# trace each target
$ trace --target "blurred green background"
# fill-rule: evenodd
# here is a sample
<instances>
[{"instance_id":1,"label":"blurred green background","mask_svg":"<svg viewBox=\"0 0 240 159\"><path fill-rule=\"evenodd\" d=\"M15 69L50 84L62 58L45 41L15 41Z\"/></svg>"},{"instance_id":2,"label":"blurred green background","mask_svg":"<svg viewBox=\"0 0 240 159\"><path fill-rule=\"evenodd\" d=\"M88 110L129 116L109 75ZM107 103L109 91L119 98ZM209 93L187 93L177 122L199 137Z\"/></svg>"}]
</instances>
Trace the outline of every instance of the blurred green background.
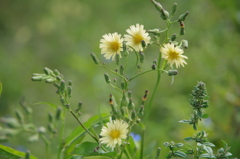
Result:
<instances>
[{"instance_id":1,"label":"blurred green background","mask_svg":"<svg viewBox=\"0 0 240 159\"><path fill-rule=\"evenodd\" d=\"M107 113L111 110L108 104L109 93L119 97L119 93L105 83L103 75L106 71L94 64L90 56L90 52L95 52L99 59L104 60L100 53L99 42L103 34L117 32L123 35L128 27L137 23L144 25L146 29L165 28L165 24L149 0L104 0L100 1L92 0L48 0L36 1L28 0L22 1L10 0L2 0L0 7L0 80L3 85L3 91L0 100L0 115L6 117L14 115L14 110L19 107L19 101L24 96L29 104L43 101L61 105L52 85L41 82L31 82L31 73L41 73L44 67L48 67L52 69L57 69L64 75L66 80L73 80L73 92L72 105L77 105L78 101L83 101L84 105L82 113L82 121L86 120L91 116L97 114L99 106L102 113ZM190 136L194 133L190 125L178 124L179 120L190 118L191 108L188 101L191 91L198 81L202 81L206 83L210 99L210 106L207 111L211 118L200 127L209 132L209 140L220 148L221 144L220 140L224 140L232 146L231 151L236 158L240 156L240 62L240 0L220 0L216 1L204 0L193 1L189 0L162 0L160 2L166 10L170 11L173 3L178 3L178 9L175 18L187 11L191 12L185 22L186 34L177 40L186 39L189 43L189 47L185 52L189 59L187 61L188 65L179 69L179 74L175 78L175 83L171 85L171 77L164 75L161 81L147 128L148 129L146 137L147 143L152 146L153 150L146 153L155 154L156 147L162 147L163 154L167 152L162 143L168 141L184 142L183 138ZM130 87L133 94L133 99L137 104L146 89L152 92L157 74L153 72L134 81ZM44 150L40 151L37 143L27 143L26 134L19 137L14 137L6 144L14 148L24 150L29 148L33 154L44 159ZM54 110L45 105L32 106L34 113L34 118L37 125L47 126L47 113ZM145 52L146 58L145 69L150 68L153 60L157 58L158 48L152 44ZM66 136L79 124L68 114ZM170 29L170 34L179 33L179 24L177 23ZM52 144L52 155L55 159L56 145ZM115 65L109 61L104 61L114 69ZM40 147L44 145L40 140Z\"/></svg>"}]
</instances>

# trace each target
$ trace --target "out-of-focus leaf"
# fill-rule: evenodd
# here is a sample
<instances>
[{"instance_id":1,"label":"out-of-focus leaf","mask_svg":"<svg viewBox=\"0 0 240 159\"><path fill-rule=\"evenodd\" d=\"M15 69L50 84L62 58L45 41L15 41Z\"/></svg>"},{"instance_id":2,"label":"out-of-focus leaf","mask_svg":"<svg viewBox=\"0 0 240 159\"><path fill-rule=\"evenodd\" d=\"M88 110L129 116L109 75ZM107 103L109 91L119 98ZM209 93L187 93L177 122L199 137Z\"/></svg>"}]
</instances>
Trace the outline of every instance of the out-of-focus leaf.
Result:
<instances>
[{"instance_id":1,"label":"out-of-focus leaf","mask_svg":"<svg viewBox=\"0 0 240 159\"><path fill-rule=\"evenodd\" d=\"M76 155L69 155L63 159L81 159L85 156L80 155L82 156Z\"/></svg>"},{"instance_id":2,"label":"out-of-focus leaf","mask_svg":"<svg viewBox=\"0 0 240 159\"><path fill-rule=\"evenodd\" d=\"M32 143L33 142L37 142L39 139L39 134L37 134L30 136L28 139L28 141Z\"/></svg>"},{"instance_id":3,"label":"out-of-focus leaf","mask_svg":"<svg viewBox=\"0 0 240 159\"><path fill-rule=\"evenodd\" d=\"M187 154L183 153L185 152L179 151L175 151L174 153L174 157L175 156L183 158L187 158L188 157Z\"/></svg>"},{"instance_id":4,"label":"out-of-focus leaf","mask_svg":"<svg viewBox=\"0 0 240 159\"><path fill-rule=\"evenodd\" d=\"M182 120L178 122L182 123L190 123L192 121L188 120Z\"/></svg>"},{"instance_id":5,"label":"out-of-focus leaf","mask_svg":"<svg viewBox=\"0 0 240 159\"><path fill-rule=\"evenodd\" d=\"M183 139L186 141L190 141L194 139L193 137L187 137Z\"/></svg>"},{"instance_id":6,"label":"out-of-focus leaf","mask_svg":"<svg viewBox=\"0 0 240 159\"><path fill-rule=\"evenodd\" d=\"M85 134L85 130L80 126L79 126L65 139L65 143L63 147L64 148L68 147L71 144L76 140L81 137ZM96 115L94 116L89 119L84 123L82 124L88 129L93 125L98 124L96 123L100 122L100 118L99 115ZM104 121L108 120L108 116L109 118L108 114L101 114L101 120Z\"/></svg>"},{"instance_id":7,"label":"out-of-focus leaf","mask_svg":"<svg viewBox=\"0 0 240 159\"><path fill-rule=\"evenodd\" d=\"M13 118L14 117L10 117L6 118L7 117L2 117L1 120L1 122L5 124L11 128L19 128L21 126L17 119Z\"/></svg>"},{"instance_id":8,"label":"out-of-focus leaf","mask_svg":"<svg viewBox=\"0 0 240 159\"><path fill-rule=\"evenodd\" d=\"M16 159L25 158L25 153L20 151L18 151L9 147L2 145L0 145L0 158L3 159ZM37 159L36 157L31 155L30 158L31 159Z\"/></svg>"},{"instance_id":9,"label":"out-of-focus leaf","mask_svg":"<svg viewBox=\"0 0 240 159\"><path fill-rule=\"evenodd\" d=\"M182 143L178 143L174 145L177 147L181 147L185 145Z\"/></svg>"},{"instance_id":10,"label":"out-of-focus leaf","mask_svg":"<svg viewBox=\"0 0 240 159\"><path fill-rule=\"evenodd\" d=\"M202 118L208 118L210 116L208 114L204 114L203 113Z\"/></svg>"},{"instance_id":11,"label":"out-of-focus leaf","mask_svg":"<svg viewBox=\"0 0 240 159\"><path fill-rule=\"evenodd\" d=\"M74 155L92 156L104 156L112 158L116 156L117 152L105 152L100 148L99 147L98 143L86 142L82 143L77 145L76 146L73 152Z\"/></svg>"},{"instance_id":12,"label":"out-of-focus leaf","mask_svg":"<svg viewBox=\"0 0 240 159\"><path fill-rule=\"evenodd\" d=\"M203 144L203 145L213 147L214 147L216 146L212 143L206 142L204 143Z\"/></svg>"},{"instance_id":13,"label":"out-of-focus leaf","mask_svg":"<svg viewBox=\"0 0 240 159\"><path fill-rule=\"evenodd\" d=\"M202 154L198 157L201 158L216 158L215 155L210 154L206 153L207 154Z\"/></svg>"},{"instance_id":14,"label":"out-of-focus leaf","mask_svg":"<svg viewBox=\"0 0 240 159\"><path fill-rule=\"evenodd\" d=\"M48 105L52 107L57 109L59 107L56 105L51 103L45 102L40 102L32 104L35 105Z\"/></svg>"},{"instance_id":15,"label":"out-of-focus leaf","mask_svg":"<svg viewBox=\"0 0 240 159\"><path fill-rule=\"evenodd\" d=\"M134 158L137 150L137 146L135 142L134 141L133 137L131 135L128 142L130 143L126 145L126 147L129 153L131 154L132 158Z\"/></svg>"}]
</instances>

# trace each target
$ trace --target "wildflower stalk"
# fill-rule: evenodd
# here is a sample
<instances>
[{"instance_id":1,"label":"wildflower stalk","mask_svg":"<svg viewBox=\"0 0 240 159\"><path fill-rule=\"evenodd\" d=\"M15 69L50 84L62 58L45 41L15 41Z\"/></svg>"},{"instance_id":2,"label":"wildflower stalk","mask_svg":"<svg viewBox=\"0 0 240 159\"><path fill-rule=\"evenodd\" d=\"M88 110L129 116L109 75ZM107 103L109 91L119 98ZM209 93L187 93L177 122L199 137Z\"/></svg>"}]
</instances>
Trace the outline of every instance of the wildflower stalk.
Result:
<instances>
[{"instance_id":1,"label":"wildflower stalk","mask_svg":"<svg viewBox=\"0 0 240 159\"><path fill-rule=\"evenodd\" d=\"M44 136L46 135L40 134L41 139L44 141L46 148L46 159L50 158L49 157L49 146L50 144L49 140Z\"/></svg>"},{"instance_id":2,"label":"wildflower stalk","mask_svg":"<svg viewBox=\"0 0 240 159\"><path fill-rule=\"evenodd\" d=\"M61 125L61 131L59 137L59 147L58 154L57 158L60 159L61 158L61 154L64 150L61 145L62 145L63 141L64 131L65 127L65 123L66 109L63 109L63 111L61 121L62 122Z\"/></svg>"}]
</instances>

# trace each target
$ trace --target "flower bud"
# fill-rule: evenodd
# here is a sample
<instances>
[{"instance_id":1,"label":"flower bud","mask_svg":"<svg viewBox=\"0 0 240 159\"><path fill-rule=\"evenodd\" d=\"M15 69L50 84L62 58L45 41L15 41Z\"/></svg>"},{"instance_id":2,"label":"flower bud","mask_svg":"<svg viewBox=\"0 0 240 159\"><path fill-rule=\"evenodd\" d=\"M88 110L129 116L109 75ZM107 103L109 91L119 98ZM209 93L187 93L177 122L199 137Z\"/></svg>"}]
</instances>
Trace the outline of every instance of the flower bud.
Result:
<instances>
[{"instance_id":1,"label":"flower bud","mask_svg":"<svg viewBox=\"0 0 240 159\"><path fill-rule=\"evenodd\" d=\"M155 35L156 35L156 36L161 34L160 29L156 29L158 28L155 29L147 30L147 32L151 33Z\"/></svg>"},{"instance_id":2,"label":"flower bud","mask_svg":"<svg viewBox=\"0 0 240 159\"><path fill-rule=\"evenodd\" d=\"M162 10L162 5L158 2L154 1L156 0L151 0L151 1L157 10L160 11Z\"/></svg>"},{"instance_id":3,"label":"flower bud","mask_svg":"<svg viewBox=\"0 0 240 159\"><path fill-rule=\"evenodd\" d=\"M70 109L70 105L68 103L67 105L66 103L65 108L69 110Z\"/></svg>"},{"instance_id":4,"label":"flower bud","mask_svg":"<svg viewBox=\"0 0 240 159\"><path fill-rule=\"evenodd\" d=\"M34 76L30 79L33 81L42 81L43 77L42 79L42 76Z\"/></svg>"},{"instance_id":5,"label":"flower bud","mask_svg":"<svg viewBox=\"0 0 240 159\"><path fill-rule=\"evenodd\" d=\"M142 52L138 55L140 55L140 62L143 63L145 58L145 56L143 52Z\"/></svg>"},{"instance_id":6,"label":"flower bud","mask_svg":"<svg viewBox=\"0 0 240 159\"><path fill-rule=\"evenodd\" d=\"M72 81L70 79L68 82L69 87L70 86L72 86Z\"/></svg>"},{"instance_id":7,"label":"flower bud","mask_svg":"<svg viewBox=\"0 0 240 159\"><path fill-rule=\"evenodd\" d=\"M125 114L125 112L123 106L120 110L123 117Z\"/></svg>"},{"instance_id":8,"label":"flower bud","mask_svg":"<svg viewBox=\"0 0 240 159\"><path fill-rule=\"evenodd\" d=\"M64 92L65 88L65 81L63 79L60 83L60 87L59 90L60 92Z\"/></svg>"},{"instance_id":9,"label":"flower bud","mask_svg":"<svg viewBox=\"0 0 240 159\"><path fill-rule=\"evenodd\" d=\"M108 82L108 85L111 81L108 74L106 73L105 72L104 77L107 84Z\"/></svg>"},{"instance_id":10,"label":"flower bud","mask_svg":"<svg viewBox=\"0 0 240 159\"><path fill-rule=\"evenodd\" d=\"M61 97L60 100L63 106L65 105L65 101L63 97Z\"/></svg>"},{"instance_id":11,"label":"flower bud","mask_svg":"<svg viewBox=\"0 0 240 159\"><path fill-rule=\"evenodd\" d=\"M78 109L81 110L82 108L82 102L81 100L78 104Z\"/></svg>"},{"instance_id":12,"label":"flower bud","mask_svg":"<svg viewBox=\"0 0 240 159\"><path fill-rule=\"evenodd\" d=\"M49 123L47 128L48 128L49 131L52 132L54 131L54 125L51 123Z\"/></svg>"},{"instance_id":13,"label":"flower bud","mask_svg":"<svg viewBox=\"0 0 240 159\"><path fill-rule=\"evenodd\" d=\"M124 68L121 64L120 69L120 74L123 75L124 75Z\"/></svg>"},{"instance_id":14,"label":"flower bud","mask_svg":"<svg viewBox=\"0 0 240 159\"><path fill-rule=\"evenodd\" d=\"M24 116L21 112L21 111L17 109L16 111L15 109L15 113L17 118L19 122L19 123L23 124L24 122Z\"/></svg>"},{"instance_id":15,"label":"flower bud","mask_svg":"<svg viewBox=\"0 0 240 159\"><path fill-rule=\"evenodd\" d=\"M71 97L72 95L72 87L70 86L67 87L68 93L68 97Z\"/></svg>"},{"instance_id":16,"label":"flower bud","mask_svg":"<svg viewBox=\"0 0 240 159\"><path fill-rule=\"evenodd\" d=\"M59 80L59 83L62 79L62 77L61 76L57 76L56 78L58 82Z\"/></svg>"},{"instance_id":17,"label":"flower bud","mask_svg":"<svg viewBox=\"0 0 240 159\"><path fill-rule=\"evenodd\" d=\"M43 70L46 75L50 75L52 72L49 68L45 67L44 70Z\"/></svg>"},{"instance_id":18,"label":"flower bud","mask_svg":"<svg viewBox=\"0 0 240 159\"><path fill-rule=\"evenodd\" d=\"M132 98L129 99L128 108L129 110L133 110L134 106L133 103Z\"/></svg>"},{"instance_id":19,"label":"flower bud","mask_svg":"<svg viewBox=\"0 0 240 159\"><path fill-rule=\"evenodd\" d=\"M52 113L48 113L48 118L50 123L54 122L53 121L53 117Z\"/></svg>"},{"instance_id":20,"label":"flower bud","mask_svg":"<svg viewBox=\"0 0 240 159\"><path fill-rule=\"evenodd\" d=\"M172 17L175 13L177 9L177 5L178 7L177 3L174 3L172 7L171 15Z\"/></svg>"},{"instance_id":21,"label":"flower bud","mask_svg":"<svg viewBox=\"0 0 240 159\"><path fill-rule=\"evenodd\" d=\"M112 105L113 105L112 93L111 95L110 93L109 104Z\"/></svg>"},{"instance_id":22,"label":"flower bud","mask_svg":"<svg viewBox=\"0 0 240 159\"><path fill-rule=\"evenodd\" d=\"M157 65L157 61L156 58L153 62L153 64Z\"/></svg>"},{"instance_id":23,"label":"flower bud","mask_svg":"<svg viewBox=\"0 0 240 159\"><path fill-rule=\"evenodd\" d=\"M55 87L60 88L60 84L56 83L54 83L54 85Z\"/></svg>"},{"instance_id":24,"label":"flower bud","mask_svg":"<svg viewBox=\"0 0 240 159\"><path fill-rule=\"evenodd\" d=\"M123 80L121 83L121 89L124 90L125 90L125 82Z\"/></svg>"},{"instance_id":25,"label":"flower bud","mask_svg":"<svg viewBox=\"0 0 240 159\"><path fill-rule=\"evenodd\" d=\"M56 68L53 72L56 76L60 75L60 73Z\"/></svg>"},{"instance_id":26,"label":"flower bud","mask_svg":"<svg viewBox=\"0 0 240 159\"><path fill-rule=\"evenodd\" d=\"M156 68L156 64L153 64L152 66L152 70L155 70Z\"/></svg>"},{"instance_id":27,"label":"flower bud","mask_svg":"<svg viewBox=\"0 0 240 159\"><path fill-rule=\"evenodd\" d=\"M177 36L176 34L173 34L171 38L171 41L175 41L175 40Z\"/></svg>"},{"instance_id":28,"label":"flower bud","mask_svg":"<svg viewBox=\"0 0 240 159\"><path fill-rule=\"evenodd\" d=\"M20 126L19 122L14 118L9 117L9 118L2 117L1 120L2 123L5 124L11 128L19 128Z\"/></svg>"},{"instance_id":29,"label":"flower bud","mask_svg":"<svg viewBox=\"0 0 240 159\"><path fill-rule=\"evenodd\" d=\"M117 81L116 77L115 79L114 77L113 82L116 83Z\"/></svg>"},{"instance_id":30,"label":"flower bud","mask_svg":"<svg viewBox=\"0 0 240 159\"><path fill-rule=\"evenodd\" d=\"M142 48L145 48L147 44L146 43L143 39L141 42Z\"/></svg>"},{"instance_id":31,"label":"flower bud","mask_svg":"<svg viewBox=\"0 0 240 159\"><path fill-rule=\"evenodd\" d=\"M139 110L138 112L138 116L141 117L143 116L144 112L144 106L142 105Z\"/></svg>"},{"instance_id":32,"label":"flower bud","mask_svg":"<svg viewBox=\"0 0 240 159\"><path fill-rule=\"evenodd\" d=\"M182 40L182 47L185 49L189 48L188 47L188 41L186 40Z\"/></svg>"},{"instance_id":33,"label":"flower bud","mask_svg":"<svg viewBox=\"0 0 240 159\"><path fill-rule=\"evenodd\" d=\"M46 78L46 83L52 83L56 81L56 78L48 78L47 80Z\"/></svg>"},{"instance_id":34,"label":"flower bud","mask_svg":"<svg viewBox=\"0 0 240 159\"><path fill-rule=\"evenodd\" d=\"M146 99L148 94L148 90L146 90L144 96L142 97L142 101L146 101Z\"/></svg>"},{"instance_id":35,"label":"flower bud","mask_svg":"<svg viewBox=\"0 0 240 159\"><path fill-rule=\"evenodd\" d=\"M99 64L99 60L98 59L94 53L92 53L90 54L95 64Z\"/></svg>"},{"instance_id":36,"label":"flower bud","mask_svg":"<svg viewBox=\"0 0 240 159\"><path fill-rule=\"evenodd\" d=\"M60 108L59 106L56 112L56 117L55 115L56 120L59 120L61 116L62 110L61 106Z\"/></svg>"},{"instance_id":37,"label":"flower bud","mask_svg":"<svg viewBox=\"0 0 240 159\"><path fill-rule=\"evenodd\" d=\"M189 14L188 10L187 12L179 16L179 21L184 21L188 14Z\"/></svg>"},{"instance_id":38,"label":"flower bud","mask_svg":"<svg viewBox=\"0 0 240 159\"><path fill-rule=\"evenodd\" d=\"M166 10L162 9L161 12L161 18L164 20L168 19L169 15L169 14Z\"/></svg>"},{"instance_id":39,"label":"flower bud","mask_svg":"<svg viewBox=\"0 0 240 159\"><path fill-rule=\"evenodd\" d=\"M154 158L159 159L160 155L161 149L159 146L157 150L156 157Z\"/></svg>"},{"instance_id":40,"label":"flower bud","mask_svg":"<svg viewBox=\"0 0 240 159\"><path fill-rule=\"evenodd\" d=\"M131 119L133 120L137 118L137 115L135 110L132 110L131 115Z\"/></svg>"},{"instance_id":41,"label":"flower bud","mask_svg":"<svg viewBox=\"0 0 240 159\"><path fill-rule=\"evenodd\" d=\"M132 94L132 92L130 91L128 91L128 98L131 98Z\"/></svg>"},{"instance_id":42,"label":"flower bud","mask_svg":"<svg viewBox=\"0 0 240 159\"><path fill-rule=\"evenodd\" d=\"M115 59L117 65L119 65L120 59L120 54L116 54Z\"/></svg>"},{"instance_id":43,"label":"flower bud","mask_svg":"<svg viewBox=\"0 0 240 159\"><path fill-rule=\"evenodd\" d=\"M178 71L176 70L169 70L168 73L169 76L173 76L178 74Z\"/></svg>"},{"instance_id":44,"label":"flower bud","mask_svg":"<svg viewBox=\"0 0 240 159\"><path fill-rule=\"evenodd\" d=\"M182 28L180 29L180 33L178 34L183 35L185 34L185 30L186 29Z\"/></svg>"}]
</instances>

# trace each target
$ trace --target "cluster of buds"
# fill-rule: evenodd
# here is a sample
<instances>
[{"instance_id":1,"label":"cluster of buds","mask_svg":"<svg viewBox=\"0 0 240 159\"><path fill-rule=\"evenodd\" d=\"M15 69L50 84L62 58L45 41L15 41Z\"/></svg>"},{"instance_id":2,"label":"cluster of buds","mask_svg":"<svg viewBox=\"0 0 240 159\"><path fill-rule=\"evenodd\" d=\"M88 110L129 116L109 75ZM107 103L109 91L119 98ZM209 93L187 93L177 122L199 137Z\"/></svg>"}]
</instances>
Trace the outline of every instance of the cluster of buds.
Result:
<instances>
[{"instance_id":1,"label":"cluster of buds","mask_svg":"<svg viewBox=\"0 0 240 159\"><path fill-rule=\"evenodd\" d=\"M132 92L130 91L126 93L127 92L123 91L123 95L121 101L120 106L116 103L114 98L112 94L110 94L109 103L111 107L112 111L111 112L112 118L113 120L117 119L121 119L128 122L132 122L132 124L136 124L135 123L140 121L144 114L144 105L147 98L148 91L146 90L142 98L142 101L140 106L138 107L136 107L133 101L132 96Z\"/></svg>"},{"instance_id":2,"label":"cluster of buds","mask_svg":"<svg viewBox=\"0 0 240 159\"><path fill-rule=\"evenodd\" d=\"M170 149L169 153L167 154L166 158L178 157L183 158L187 158L187 154L184 152L180 150L177 149L180 148L184 146L184 144L180 143L175 143L172 141L170 142L166 142L165 141L164 146Z\"/></svg>"}]
</instances>

